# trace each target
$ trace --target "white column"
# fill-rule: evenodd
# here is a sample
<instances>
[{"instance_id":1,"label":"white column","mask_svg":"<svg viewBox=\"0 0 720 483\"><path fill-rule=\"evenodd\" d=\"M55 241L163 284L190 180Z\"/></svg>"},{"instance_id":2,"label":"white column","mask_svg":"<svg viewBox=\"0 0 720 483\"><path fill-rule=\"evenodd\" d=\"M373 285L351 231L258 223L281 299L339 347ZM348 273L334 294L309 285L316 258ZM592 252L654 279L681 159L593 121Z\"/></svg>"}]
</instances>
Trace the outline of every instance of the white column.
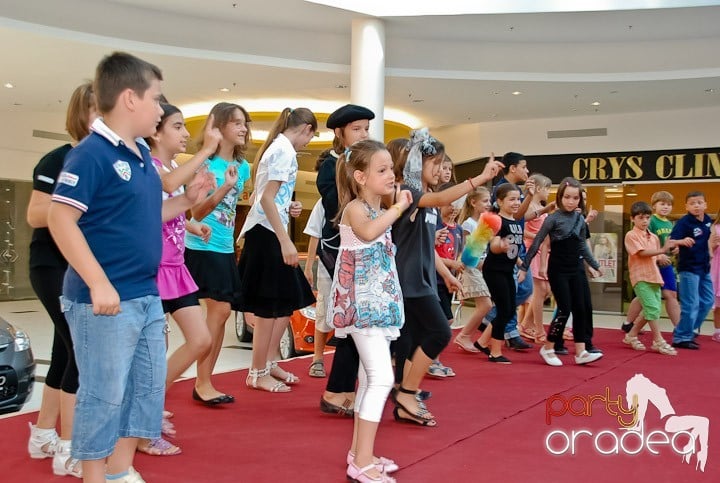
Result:
<instances>
[{"instance_id":1,"label":"white column","mask_svg":"<svg viewBox=\"0 0 720 483\"><path fill-rule=\"evenodd\" d=\"M353 19L352 24L351 70L351 103L363 106L372 110L376 117L370 124L370 138L384 142L384 90L385 68L385 32L383 22L378 19Z\"/></svg>"}]
</instances>

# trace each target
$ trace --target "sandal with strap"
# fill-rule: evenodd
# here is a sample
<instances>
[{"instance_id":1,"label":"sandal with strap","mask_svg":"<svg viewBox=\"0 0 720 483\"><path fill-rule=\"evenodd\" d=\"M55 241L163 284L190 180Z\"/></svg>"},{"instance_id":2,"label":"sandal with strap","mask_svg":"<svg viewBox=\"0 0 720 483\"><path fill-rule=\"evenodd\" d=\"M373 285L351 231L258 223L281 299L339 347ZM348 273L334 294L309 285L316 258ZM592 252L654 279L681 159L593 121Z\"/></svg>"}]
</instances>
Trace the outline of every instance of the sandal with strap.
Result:
<instances>
[{"instance_id":1,"label":"sandal with strap","mask_svg":"<svg viewBox=\"0 0 720 483\"><path fill-rule=\"evenodd\" d=\"M309 376L317 378L323 378L327 377L325 369L324 362L323 360L319 360L312 362L309 368Z\"/></svg>"},{"instance_id":2,"label":"sandal with strap","mask_svg":"<svg viewBox=\"0 0 720 483\"><path fill-rule=\"evenodd\" d=\"M413 422L425 426L433 426L437 425L436 421L431 417L427 417L430 413L425 403L420 399L417 391L409 390L401 386L400 385L397 392L392 393L392 399L397 408L393 413L396 420L401 421ZM414 396L417 403L418 411L414 412L410 410L398 400L397 396L399 392L406 394L410 394ZM410 417L402 417L397 410L399 408Z\"/></svg>"},{"instance_id":3,"label":"sandal with strap","mask_svg":"<svg viewBox=\"0 0 720 483\"><path fill-rule=\"evenodd\" d=\"M637 337L631 336L629 334L624 337L623 342L624 344L629 345L635 350L640 351L645 351L646 347L644 345Z\"/></svg>"},{"instance_id":4,"label":"sandal with strap","mask_svg":"<svg viewBox=\"0 0 720 483\"><path fill-rule=\"evenodd\" d=\"M535 344L544 344L547 342L547 338L545 333L543 330L543 332L539 334L540 335L535 335L534 340L533 338ZM537 334L537 330L536 333Z\"/></svg>"},{"instance_id":5,"label":"sandal with strap","mask_svg":"<svg viewBox=\"0 0 720 483\"><path fill-rule=\"evenodd\" d=\"M266 368L264 369L249 369L247 378L246 379L246 385L250 388L271 392L275 393L284 392L290 392L291 388L284 383L273 378L272 379L275 383L269 386L265 386L258 384L258 380L266 376L270 376L270 370Z\"/></svg>"},{"instance_id":6,"label":"sandal with strap","mask_svg":"<svg viewBox=\"0 0 720 483\"><path fill-rule=\"evenodd\" d=\"M277 361L267 362L267 368L270 375L275 378L287 385L293 385L299 383L300 378L293 374L283 369L279 366Z\"/></svg>"},{"instance_id":7,"label":"sandal with strap","mask_svg":"<svg viewBox=\"0 0 720 483\"><path fill-rule=\"evenodd\" d=\"M654 340L651 347L652 350L664 355L670 355L674 356L678 354L675 348L674 348L663 339Z\"/></svg>"},{"instance_id":8,"label":"sandal with strap","mask_svg":"<svg viewBox=\"0 0 720 483\"><path fill-rule=\"evenodd\" d=\"M182 454L182 449L162 438L157 438L155 439L141 439L137 447L137 451L154 456L172 456Z\"/></svg>"},{"instance_id":9,"label":"sandal with strap","mask_svg":"<svg viewBox=\"0 0 720 483\"><path fill-rule=\"evenodd\" d=\"M571 341L569 340L574 340L574 336L572 330L573 329L566 328L563 333L563 339L566 340Z\"/></svg>"},{"instance_id":10,"label":"sandal with strap","mask_svg":"<svg viewBox=\"0 0 720 483\"><path fill-rule=\"evenodd\" d=\"M381 471L378 477L372 477L366 474L367 472L374 469L377 470L376 466L372 463L364 467L360 468L355 465L352 461L347 468L346 474L349 481L357 483L370 483L374 482L381 483L396 483L395 479L382 472Z\"/></svg>"},{"instance_id":11,"label":"sandal with strap","mask_svg":"<svg viewBox=\"0 0 720 483\"><path fill-rule=\"evenodd\" d=\"M527 328L521 325L518 328L519 334L523 337L530 340L534 340L536 337L536 332L534 328L533 327L529 327Z\"/></svg>"},{"instance_id":12,"label":"sandal with strap","mask_svg":"<svg viewBox=\"0 0 720 483\"><path fill-rule=\"evenodd\" d=\"M173 438L176 436L176 431L173 423L169 421L166 417L163 416L161 426L161 434L168 437Z\"/></svg>"},{"instance_id":13,"label":"sandal with strap","mask_svg":"<svg viewBox=\"0 0 720 483\"><path fill-rule=\"evenodd\" d=\"M430 376L438 378L445 378L448 376L442 365L437 361L433 361L428 368L427 372Z\"/></svg>"}]
</instances>

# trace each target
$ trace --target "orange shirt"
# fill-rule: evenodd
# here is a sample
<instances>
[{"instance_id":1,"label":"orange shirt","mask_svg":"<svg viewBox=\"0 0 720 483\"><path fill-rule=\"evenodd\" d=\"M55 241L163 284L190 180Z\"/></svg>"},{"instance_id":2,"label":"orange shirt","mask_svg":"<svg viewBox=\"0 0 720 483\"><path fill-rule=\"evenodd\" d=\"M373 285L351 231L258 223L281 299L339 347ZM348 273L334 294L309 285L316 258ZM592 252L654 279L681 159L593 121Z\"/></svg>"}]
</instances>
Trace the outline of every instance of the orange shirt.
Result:
<instances>
[{"instance_id":1,"label":"orange shirt","mask_svg":"<svg viewBox=\"0 0 720 483\"><path fill-rule=\"evenodd\" d=\"M632 287L639 282L657 283L663 286L663 280L656 262L657 256L639 256L638 252L644 250L660 250L660 245L659 238L653 233L633 227L633 229L625 235L624 244L629 256L628 263L629 275Z\"/></svg>"}]
</instances>

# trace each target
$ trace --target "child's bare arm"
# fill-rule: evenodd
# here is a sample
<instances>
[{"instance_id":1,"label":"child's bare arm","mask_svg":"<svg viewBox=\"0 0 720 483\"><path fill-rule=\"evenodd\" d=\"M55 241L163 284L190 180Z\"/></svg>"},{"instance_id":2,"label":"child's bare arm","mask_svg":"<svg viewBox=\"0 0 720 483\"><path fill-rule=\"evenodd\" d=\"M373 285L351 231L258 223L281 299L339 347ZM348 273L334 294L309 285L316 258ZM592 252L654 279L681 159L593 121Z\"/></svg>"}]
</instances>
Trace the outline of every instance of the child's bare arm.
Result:
<instances>
[{"instance_id":1,"label":"child's bare arm","mask_svg":"<svg viewBox=\"0 0 720 483\"><path fill-rule=\"evenodd\" d=\"M58 247L67 261L80 276L89 288L94 314L99 315L116 315L120 310L120 299L118 294L95 257L78 225L82 212L73 207L60 203L52 203L49 210L48 219L48 226Z\"/></svg>"}]
</instances>

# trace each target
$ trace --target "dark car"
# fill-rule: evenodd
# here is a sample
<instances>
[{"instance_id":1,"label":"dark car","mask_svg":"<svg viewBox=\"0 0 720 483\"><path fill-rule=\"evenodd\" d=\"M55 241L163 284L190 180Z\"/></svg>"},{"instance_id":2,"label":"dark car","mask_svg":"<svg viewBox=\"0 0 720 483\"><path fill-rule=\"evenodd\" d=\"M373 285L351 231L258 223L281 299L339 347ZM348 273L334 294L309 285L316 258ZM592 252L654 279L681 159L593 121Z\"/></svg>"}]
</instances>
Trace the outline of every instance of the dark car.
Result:
<instances>
[{"instance_id":1,"label":"dark car","mask_svg":"<svg viewBox=\"0 0 720 483\"><path fill-rule=\"evenodd\" d=\"M0 414L17 411L21 408L31 395L35 378L36 365L31 348L30 339L26 333L0 318Z\"/></svg>"}]
</instances>

